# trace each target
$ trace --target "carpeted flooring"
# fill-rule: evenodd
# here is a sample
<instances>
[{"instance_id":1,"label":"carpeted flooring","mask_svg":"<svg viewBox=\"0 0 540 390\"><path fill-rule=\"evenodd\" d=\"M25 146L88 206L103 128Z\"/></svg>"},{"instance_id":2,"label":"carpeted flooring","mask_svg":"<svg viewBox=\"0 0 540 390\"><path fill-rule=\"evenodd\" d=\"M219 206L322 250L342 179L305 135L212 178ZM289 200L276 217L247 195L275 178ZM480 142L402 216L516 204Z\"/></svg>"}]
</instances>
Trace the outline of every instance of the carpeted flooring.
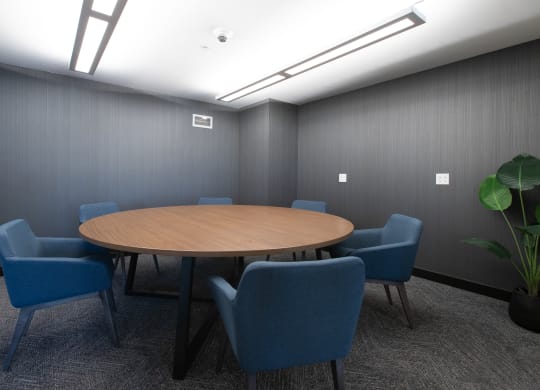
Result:
<instances>
[{"instance_id":1,"label":"carpeted flooring","mask_svg":"<svg viewBox=\"0 0 540 390\"><path fill-rule=\"evenodd\" d=\"M347 389L540 389L540 335L519 328L507 316L507 303L418 278L412 278L407 287L416 325L414 330L408 329L400 305L390 306L387 302L382 286L367 284L364 302L352 351L345 361L345 380ZM244 377L231 352L227 353L222 373L216 374L214 370L219 342L225 334L219 322L212 330L185 381L176 381L171 378L172 347L175 333L176 301L170 299L127 297L121 293L122 277L118 271L114 280L118 310L117 322L121 340L121 348L112 347L99 298L87 299L37 312L28 333L22 340L9 372L0 372L0 389L186 389L208 390L243 389ZM258 388L275 390L298 389L320 390L332 388L331 372L328 364L320 364L258 374ZM150 257L143 256L138 269L136 285L175 287L180 263L172 258L160 257L161 275L156 274ZM0 359L4 360L18 312L9 304L4 279L0 277ZM227 273L232 260L207 259L199 262L196 273L212 272ZM194 303L194 320L202 318L209 303ZM194 293L199 296L207 295L200 283ZM392 288L393 300L399 302L397 294Z\"/></svg>"}]
</instances>

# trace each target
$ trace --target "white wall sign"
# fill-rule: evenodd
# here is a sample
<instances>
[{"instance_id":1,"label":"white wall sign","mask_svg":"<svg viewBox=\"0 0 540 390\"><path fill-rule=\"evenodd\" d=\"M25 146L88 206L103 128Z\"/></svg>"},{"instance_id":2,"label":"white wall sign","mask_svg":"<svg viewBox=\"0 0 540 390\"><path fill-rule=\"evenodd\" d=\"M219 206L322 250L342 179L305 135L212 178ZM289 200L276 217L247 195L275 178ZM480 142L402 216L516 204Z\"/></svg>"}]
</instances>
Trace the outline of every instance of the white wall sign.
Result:
<instances>
[{"instance_id":1,"label":"white wall sign","mask_svg":"<svg viewBox=\"0 0 540 390\"><path fill-rule=\"evenodd\" d=\"M199 114L193 114L192 117L192 126L195 127L199 127L211 129L213 128L213 117Z\"/></svg>"}]
</instances>

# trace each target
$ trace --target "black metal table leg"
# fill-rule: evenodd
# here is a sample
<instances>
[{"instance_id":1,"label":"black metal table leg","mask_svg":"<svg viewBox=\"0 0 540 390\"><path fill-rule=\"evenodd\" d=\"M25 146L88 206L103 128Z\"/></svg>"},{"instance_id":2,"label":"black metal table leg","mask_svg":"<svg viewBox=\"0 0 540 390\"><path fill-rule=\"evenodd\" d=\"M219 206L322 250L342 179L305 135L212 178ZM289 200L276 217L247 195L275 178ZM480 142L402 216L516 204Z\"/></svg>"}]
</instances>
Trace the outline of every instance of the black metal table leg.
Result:
<instances>
[{"instance_id":1,"label":"black metal table leg","mask_svg":"<svg viewBox=\"0 0 540 390\"><path fill-rule=\"evenodd\" d=\"M190 344L189 336L191 313L192 289L195 258L191 257L183 257L182 262L180 276L180 283L178 303L178 309L177 324L174 355L173 358L173 379L184 379L188 370L216 320L217 316L217 311L212 309L206 320L196 333Z\"/></svg>"},{"instance_id":2,"label":"black metal table leg","mask_svg":"<svg viewBox=\"0 0 540 390\"><path fill-rule=\"evenodd\" d=\"M125 295L132 295L133 291L133 287L135 274L137 265L138 258L138 254L134 253L132 253L130 257L130 262L128 270L127 278L125 283L124 290Z\"/></svg>"},{"instance_id":3,"label":"black metal table leg","mask_svg":"<svg viewBox=\"0 0 540 390\"><path fill-rule=\"evenodd\" d=\"M183 257L181 266L179 295L178 302L178 309L177 324L175 346L173 361L173 379L183 379L191 363L189 357L189 337L191 306L192 285L195 259L192 257Z\"/></svg>"}]
</instances>

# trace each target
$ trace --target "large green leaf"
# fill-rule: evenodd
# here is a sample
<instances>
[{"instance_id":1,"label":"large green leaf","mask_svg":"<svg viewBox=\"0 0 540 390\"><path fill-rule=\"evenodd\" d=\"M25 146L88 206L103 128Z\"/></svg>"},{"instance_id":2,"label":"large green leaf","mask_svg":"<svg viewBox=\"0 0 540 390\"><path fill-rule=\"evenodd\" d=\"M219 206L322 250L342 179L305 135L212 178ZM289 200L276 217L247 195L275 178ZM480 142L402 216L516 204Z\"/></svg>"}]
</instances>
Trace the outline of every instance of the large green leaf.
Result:
<instances>
[{"instance_id":1,"label":"large green leaf","mask_svg":"<svg viewBox=\"0 0 540 390\"><path fill-rule=\"evenodd\" d=\"M522 241L525 248L534 249L536 245L537 239L540 235L540 225L531 225L526 227L520 226L515 226L515 228L523 234Z\"/></svg>"},{"instance_id":2,"label":"large green leaf","mask_svg":"<svg viewBox=\"0 0 540 390\"><path fill-rule=\"evenodd\" d=\"M471 238L469 239L462 240L462 242L483 248L488 250L496 255L501 258L511 259L511 253L501 244L496 241L492 240L488 240L475 238Z\"/></svg>"},{"instance_id":3,"label":"large green leaf","mask_svg":"<svg viewBox=\"0 0 540 390\"><path fill-rule=\"evenodd\" d=\"M526 154L520 154L511 160L503 164L498 170L496 175L498 180L503 184L510 188L520 190L529 190L540 184L540 160L534 156Z\"/></svg>"},{"instance_id":4,"label":"large green leaf","mask_svg":"<svg viewBox=\"0 0 540 390\"><path fill-rule=\"evenodd\" d=\"M535 237L540 236L540 224L538 225L530 225L525 227L521 226L516 226L516 230L517 229L522 232L525 233L529 234Z\"/></svg>"},{"instance_id":5,"label":"large green leaf","mask_svg":"<svg viewBox=\"0 0 540 390\"><path fill-rule=\"evenodd\" d=\"M535 212L536 219L539 224L540 224L540 205L539 203L536 207Z\"/></svg>"},{"instance_id":6,"label":"large green leaf","mask_svg":"<svg viewBox=\"0 0 540 390\"><path fill-rule=\"evenodd\" d=\"M509 188L499 182L495 175L490 175L480 184L479 195L480 201L487 209L501 211L507 209L512 204L512 196Z\"/></svg>"}]
</instances>

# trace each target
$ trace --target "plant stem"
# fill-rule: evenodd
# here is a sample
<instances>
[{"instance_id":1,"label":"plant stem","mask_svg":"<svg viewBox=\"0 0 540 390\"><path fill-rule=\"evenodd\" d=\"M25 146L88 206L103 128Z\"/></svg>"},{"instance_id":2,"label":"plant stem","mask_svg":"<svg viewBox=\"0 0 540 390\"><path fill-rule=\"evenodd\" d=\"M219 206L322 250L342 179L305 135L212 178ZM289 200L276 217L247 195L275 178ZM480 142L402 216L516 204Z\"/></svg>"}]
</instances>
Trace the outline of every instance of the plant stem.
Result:
<instances>
[{"instance_id":1,"label":"plant stem","mask_svg":"<svg viewBox=\"0 0 540 390\"><path fill-rule=\"evenodd\" d=\"M525 211L524 202L522 194L522 190L519 190L519 195L521 210L522 211L523 223L524 227L527 227L527 223Z\"/></svg>"},{"instance_id":2,"label":"plant stem","mask_svg":"<svg viewBox=\"0 0 540 390\"><path fill-rule=\"evenodd\" d=\"M526 283L530 279L528 271L528 267L526 266L522 251L518 241L517 237L513 228L505 214L501 209L501 213L510 231L519 254L520 261L523 268L523 273L524 271L525 275L520 271L521 276L522 276ZM517 268L519 272L519 269L516 265L516 270Z\"/></svg>"}]
</instances>

